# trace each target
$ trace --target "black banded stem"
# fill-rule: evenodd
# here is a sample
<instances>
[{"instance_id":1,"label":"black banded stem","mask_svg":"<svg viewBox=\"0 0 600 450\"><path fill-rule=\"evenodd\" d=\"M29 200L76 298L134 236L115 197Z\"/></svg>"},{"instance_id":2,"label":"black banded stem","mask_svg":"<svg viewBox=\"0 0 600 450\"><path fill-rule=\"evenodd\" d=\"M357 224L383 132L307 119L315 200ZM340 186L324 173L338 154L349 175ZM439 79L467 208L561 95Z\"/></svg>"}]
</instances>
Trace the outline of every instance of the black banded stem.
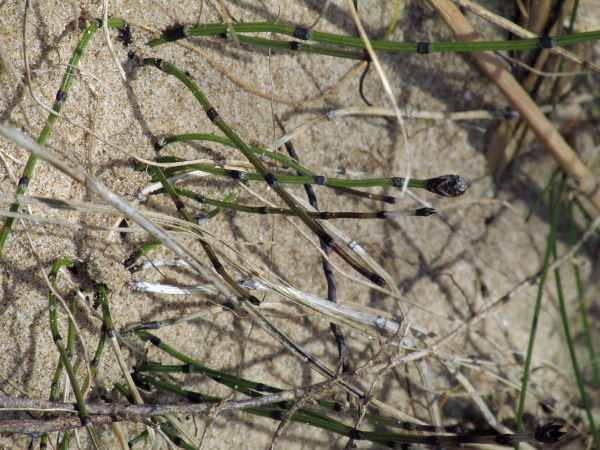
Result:
<instances>
[{"instance_id":1,"label":"black banded stem","mask_svg":"<svg viewBox=\"0 0 600 450\"><path fill-rule=\"evenodd\" d=\"M83 392L80 388L76 376L75 371L71 363L70 356L67 348L58 328L57 307L57 299L52 289L49 292L49 305L50 325L52 334L52 338L58 350L63 365L67 373L76 401L82 425L86 427L91 440L95 446L95 448L99 448L98 439L95 432L87 409ZM56 288L56 279L59 269L63 266L69 266L73 263L67 259L59 259L53 265L49 277L53 288Z\"/></svg>"},{"instance_id":2,"label":"black banded stem","mask_svg":"<svg viewBox=\"0 0 600 450\"><path fill-rule=\"evenodd\" d=\"M211 245L201 238L199 241L204 251L212 264L214 269L228 285L244 299L255 305L259 305L260 301L237 283L233 279L227 272L219 260ZM171 197L175 204L177 209L186 222L195 223L178 194L169 182L161 169L157 167L152 167L153 174L155 174L165 190Z\"/></svg>"},{"instance_id":3,"label":"black banded stem","mask_svg":"<svg viewBox=\"0 0 600 450\"><path fill-rule=\"evenodd\" d=\"M436 433L448 433L459 434L455 436L423 436L378 431L374 432L357 430L308 408L301 408L293 415L298 414L296 421L304 422L358 440L366 440L394 447L394 444L455 445L471 443L510 445L517 442L534 441L545 443L555 443L565 434L559 430L562 426L555 423L548 423L538 428L535 432L514 434L485 435L460 434L465 431L456 426L440 427L404 422L366 413L364 418L378 424L406 430ZM220 403L220 399L180 388L171 384L140 373L140 372L153 373L199 373L209 377L218 382L253 397L261 397L266 393L286 393L282 389L238 377L211 369L181 353L156 336L146 331L133 332L142 339L150 341L156 347L184 363L184 365L143 365L136 368L138 381L166 390L194 402ZM294 404L289 401L280 401L269 407L252 407L242 409L250 413L280 421L284 411ZM351 408L343 408L340 403L325 400L316 399L316 403L323 408L356 417L358 410Z\"/></svg>"},{"instance_id":4,"label":"black banded stem","mask_svg":"<svg viewBox=\"0 0 600 450\"><path fill-rule=\"evenodd\" d=\"M325 211L313 212L307 211L307 215L312 218L321 220L346 219L386 219L395 217L408 216L427 217L435 213L434 208L420 208L413 210L381 211L373 212L329 212ZM249 206L213 199L191 191L183 189L174 188L175 192L181 196L195 200L199 203L252 214L267 215L271 214L289 216L296 216L295 212L290 209L271 207L259 207ZM153 193L157 194L166 192L163 188Z\"/></svg>"},{"instance_id":5,"label":"black banded stem","mask_svg":"<svg viewBox=\"0 0 600 450\"><path fill-rule=\"evenodd\" d=\"M75 48L64 75L60 86L56 94L55 100L52 109L54 113L60 113L67 99L68 93L72 80L78 69L77 66L91 38L102 25L101 19L94 19L84 31L82 37ZM27 161L26 166L19 180L16 194L23 195L27 190L38 160L36 156L32 154ZM40 135L37 140L38 144L43 146L52 131L57 120L56 114L50 114ZM14 223L15 219L7 216L0 231L0 253L1 253ZM120 19L108 19L107 27L121 28L126 25L124 21ZM21 205L17 203L11 205L10 212L18 212Z\"/></svg>"},{"instance_id":6,"label":"black banded stem","mask_svg":"<svg viewBox=\"0 0 600 450\"><path fill-rule=\"evenodd\" d=\"M165 30L160 38L151 40L148 45L153 47L189 37L200 37L213 36L230 37L230 30L233 29L239 42L256 46L309 52L350 59L369 60L368 55L363 52L359 53L327 47L312 45L300 41L311 41L320 43L360 49L364 49L365 45L361 38L324 33L309 30L305 28L281 23L264 22L254 23L232 23L206 24L195 27L189 26L179 26ZM551 49L557 47L564 47L578 43L600 40L600 30L588 32L571 34L553 37L542 37L504 41L446 42L396 42L373 40L369 41L375 51L424 54L450 52L501 51L540 49ZM269 32L292 37L299 41L279 41L253 37L243 36L242 33L257 33L260 32Z\"/></svg>"},{"instance_id":7,"label":"black banded stem","mask_svg":"<svg viewBox=\"0 0 600 450\"><path fill-rule=\"evenodd\" d=\"M282 184L302 184L321 185L355 195L353 190L348 188L382 187L387 186L400 189L404 187L405 179L400 177L365 179L360 180L329 178L321 175L301 176L277 175L277 181ZM463 195L470 186L463 178L457 175L444 175L429 179L410 179L407 187L424 189L430 192L446 197L457 197ZM191 163L186 165L179 165L164 170L164 175L169 176L182 171L191 169L238 180L265 181L264 177L257 173L245 172L237 170L222 169L209 164ZM166 156L155 159L157 163L164 164L185 162L187 160L176 157ZM148 165L141 163L136 166L137 171L146 170Z\"/></svg>"},{"instance_id":8,"label":"black banded stem","mask_svg":"<svg viewBox=\"0 0 600 450\"><path fill-rule=\"evenodd\" d=\"M299 206L281 186L276 176L271 173L258 157L252 151L246 143L234 132L220 116L204 94L192 80L185 73L169 62L153 58L148 58L143 61L145 65L153 66L168 74L173 75L185 85L193 94L202 106L210 121L214 123L234 144L254 167L267 183L309 228L312 232L343 259L355 270L377 285L385 286L386 282L383 278L367 269L359 263L341 247L335 241L316 221L307 215L305 209Z\"/></svg>"}]
</instances>

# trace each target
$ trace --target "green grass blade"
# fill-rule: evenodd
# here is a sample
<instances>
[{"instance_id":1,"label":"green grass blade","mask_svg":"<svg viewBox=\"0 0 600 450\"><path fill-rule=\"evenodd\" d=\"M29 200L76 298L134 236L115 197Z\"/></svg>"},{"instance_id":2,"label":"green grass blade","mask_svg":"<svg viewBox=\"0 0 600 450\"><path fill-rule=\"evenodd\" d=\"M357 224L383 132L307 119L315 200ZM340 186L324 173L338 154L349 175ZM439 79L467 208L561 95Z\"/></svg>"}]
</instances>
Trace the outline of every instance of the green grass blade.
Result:
<instances>
[{"instance_id":1,"label":"green grass blade","mask_svg":"<svg viewBox=\"0 0 600 450\"><path fill-rule=\"evenodd\" d=\"M555 268L554 272L561 316L563 324L567 346L572 364L576 382L581 396L584 408L586 412L592 433L594 443L596 448L600 448L600 434L596 428L591 408L590 400L585 390L583 378L576 355L573 337L571 332L568 313L563 290L560 272L559 268ZM555 261L558 257L555 240L554 245L552 250Z\"/></svg>"},{"instance_id":2,"label":"green grass blade","mask_svg":"<svg viewBox=\"0 0 600 450\"><path fill-rule=\"evenodd\" d=\"M552 251L555 244L556 232L560 210L563 187L564 187L564 176L559 185L557 195L551 196L550 209L550 229L545 252L535 305L534 309L529 341L524 367L517 419L517 433L521 432L523 424L524 409L533 351L543 295L543 290L548 273L548 269L551 261ZM514 448L518 450L520 444L516 443Z\"/></svg>"},{"instance_id":3,"label":"green grass blade","mask_svg":"<svg viewBox=\"0 0 600 450\"><path fill-rule=\"evenodd\" d=\"M593 379L596 389L600 389L600 359L595 348L595 343L597 340L593 335L588 313L588 309L585 303L584 287L581 278L579 267L576 262L577 258L577 252L574 256L573 268L577 289L577 293L582 322L586 345L589 353L591 363ZM573 212L574 205L572 201L569 206L569 234L571 243L577 242L577 234Z\"/></svg>"}]
</instances>

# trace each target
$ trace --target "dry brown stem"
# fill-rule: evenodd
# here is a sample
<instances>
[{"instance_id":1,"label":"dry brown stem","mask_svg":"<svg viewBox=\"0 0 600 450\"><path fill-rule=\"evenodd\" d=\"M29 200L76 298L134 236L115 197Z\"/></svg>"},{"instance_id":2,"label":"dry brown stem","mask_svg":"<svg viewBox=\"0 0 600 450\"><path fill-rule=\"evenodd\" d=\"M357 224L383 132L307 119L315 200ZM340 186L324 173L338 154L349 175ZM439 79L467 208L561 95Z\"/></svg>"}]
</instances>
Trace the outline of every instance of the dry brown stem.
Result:
<instances>
[{"instance_id":1,"label":"dry brown stem","mask_svg":"<svg viewBox=\"0 0 600 450\"><path fill-rule=\"evenodd\" d=\"M491 52L473 52L472 54L481 68L499 88L531 128L545 148L555 159L560 167L576 179L580 193L585 194L596 208L600 210L600 193L597 182L588 168L553 125L540 110L537 105L512 75L502 65L498 58ZM480 40L474 27L455 5L448 0L428 0L430 4L450 27L461 41L471 41Z\"/></svg>"}]
</instances>

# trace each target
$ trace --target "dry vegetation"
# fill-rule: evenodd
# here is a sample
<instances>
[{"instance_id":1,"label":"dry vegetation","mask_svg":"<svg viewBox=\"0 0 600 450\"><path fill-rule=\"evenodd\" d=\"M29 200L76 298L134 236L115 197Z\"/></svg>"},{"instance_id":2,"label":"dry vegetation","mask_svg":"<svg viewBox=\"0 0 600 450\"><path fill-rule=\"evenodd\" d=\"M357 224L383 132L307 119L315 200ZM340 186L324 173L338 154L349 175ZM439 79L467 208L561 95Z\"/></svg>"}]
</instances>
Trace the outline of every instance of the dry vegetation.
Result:
<instances>
[{"instance_id":1,"label":"dry vegetation","mask_svg":"<svg viewBox=\"0 0 600 450\"><path fill-rule=\"evenodd\" d=\"M532 132L523 132L512 157L510 129L501 132L492 120L404 119L411 153L394 118L351 116L320 122L292 139L301 163L321 174L342 166L365 177L405 176L408 167L416 179L456 173L472 184L466 195L453 200L414 190L417 197L384 187L370 191L401 197L400 205L385 205L386 209L417 208L425 202L439 211L434 217L330 221L362 246L393 280L385 289L373 289L337 256L332 256L339 303L355 311L368 308L380 316L405 318L397 335L338 316L347 343L351 369L375 366L350 379L350 383L373 396L371 400L395 419L509 432L515 429L524 357L530 332L538 280L522 285L541 270L549 229L548 197L544 198L527 224L523 219L558 166ZM322 56L255 49L208 37L151 49L145 44L169 25L222 22L220 2L166 1L125 1L109 3L109 15L129 22L134 43L126 47L109 31L116 58L112 58L103 29L97 32L86 48L62 112L71 120L59 119L45 147L64 160L78 161L89 175L163 225L179 216L166 195L137 201L136 192L150 183L150 174L133 170L137 158L153 160L157 138L180 133L218 133L190 93L175 79L138 62L143 57L163 57L189 72L228 124L250 144L271 148L283 133L273 118L279 118L288 132L330 110L364 105L359 95L359 63ZM47 274L58 257L74 260L78 273L61 270L56 290L66 299L79 289L75 369L82 380L86 373L84 347L91 359L100 335L95 283L106 283L127 369L149 361L176 364L172 358L123 329L129 324L176 317L223 304L227 299L218 294L175 296L135 292L134 280L193 285L207 283L193 269L163 266L132 274L122 264L149 237L132 220L128 234L90 228L118 226L120 215L32 206L21 212L68 222L17 221L0 256L0 395L20 399L47 400L58 357L49 326ZM99 1L32 1L23 46L24 1L0 1L0 123L37 140L65 70L84 26L104 13ZM210 368L276 387L301 391L326 379L264 331L243 305L232 312L217 308L197 319L154 331L162 340ZM293 287L320 297L328 296L317 241L299 220L224 211L201 227L234 279L249 278ZM499 111L512 106L467 54L381 55L381 62L401 109L426 112ZM545 288L525 406L527 431L552 420L564 420L567 437L554 448L584 448L591 444L590 428L570 365L553 277ZM264 306L257 309L306 352L336 373L338 352L328 323L332 318L275 293L257 292ZM208 448L267 448L280 422L236 411L177 415L185 428ZM593 174L598 175L598 75L589 77L548 115ZM277 21L308 26L318 18L323 2L306 0L260 1L224 0L234 19L245 22ZM453 41L453 33L426 2L413 0L403 3L399 21L390 41ZM106 204L96 193L42 161L36 168L26 195ZM584 340L571 263L567 257L562 278L576 348L598 424L598 392ZM262 186L209 176L186 185L196 192L219 199L238 191L236 201L246 204L282 203L275 194ZM113 385L125 382L112 346L107 343L86 403L126 402ZM590 238L575 260L581 270L589 316L598 343L597 237ZM302 424L288 423L279 438L281 448L343 447L349 439ZM12 194L30 153L0 138L0 194ZM240 152L220 145L200 142L171 144L161 153L190 159L243 160ZM391 21L396 2L359 1L359 14L369 36L381 38ZM162 378L187 389L235 400L247 398L199 374L169 374ZM332 211L378 211L383 206L315 187L321 209ZM355 26L344 1L332 2L315 29L355 36ZM364 93L376 107L390 105L376 73L371 69L365 80ZM584 2L574 31L598 29L598 3ZM0 447L21 448L37 444L38 437L6 433L0 439ZM486 39L507 39L505 33L471 14L467 15ZM141 391L145 403L171 404L182 400L169 393ZM208 270L210 265L195 237L177 236ZM519 8L511 2L492 2L490 9L514 21ZM96 427L105 448L117 448L117 434L107 424ZM539 105L547 105L553 80L545 78L533 95ZM571 248L565 222L560 223L557 238L559 256ZM40 412L1 411L1 420L39 418ZM121 430L129 440L145 429L143 424L124 421ZM589 60L599 62L598 42L576 50ZM309 395L344 401L345 393L336 387ZM145 262L175 257L169 249L160 248L148 253ZM210 209L185 200L194 216ZM28 55L32 84L26 86L24 49ZM577 214L577 237L581 237L588 223ZM59 303L60 328L66 336L67 317ZM557 71L557 61L552 58L540 70ZM91 446L86 433L78 432L83 448ZM574 78L561 81L560 93L566 92ZM8 211L10 199L3 196L2 211ZM361 429L380 429L365 420ZM489 141L505 143L490 150ZM348 416L334 416L352 426ZM421 358L412 362L416 347ZM305 196L300 185L293 192Z\"/></svg>"}]
</instances>

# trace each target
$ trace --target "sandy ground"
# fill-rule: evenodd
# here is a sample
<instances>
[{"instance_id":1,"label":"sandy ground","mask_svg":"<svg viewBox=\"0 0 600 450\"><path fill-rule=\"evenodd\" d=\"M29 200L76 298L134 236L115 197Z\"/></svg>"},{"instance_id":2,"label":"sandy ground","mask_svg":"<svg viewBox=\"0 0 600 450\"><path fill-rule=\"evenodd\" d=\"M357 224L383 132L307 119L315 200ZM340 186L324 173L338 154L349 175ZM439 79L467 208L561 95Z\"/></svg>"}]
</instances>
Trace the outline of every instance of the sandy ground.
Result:
<instances>
[{"instance_id":1,"label":"sandy ground","mask_svg":"<svg viewBox=\"0 0 600 450\"><path fill-rule=\"evenodd\" d=\"M407 317L412 325L432 335L416 342L421 348L444 336L507 293L540 269L548 230L546 201L526 224L526 213L556 167L533 138L529 138L508 173L496 183L490 176L484 155L489 121L405 120L412 154L408 155L398 126L377 117L348 117L319 123L292 140L302 162L320 173L340 166L375 177L404 176L408 167L417 179L457 172L472 184L466 195L455 200L414 192L442 213L436 216L373 221L341 220L335 223L358 242L393 276L401 299L367 288L338 256L332 260L347 276L336 274L339 302L348 302ZM330 110L363 104L358 93L358 75L349 76L358 63L314 55L251 50L212 38L191 40L197 51L173 43L151 50L145 43L168 25L197 23L200 13L198 1L116 1L110 3L110 15L130 22L134 44L126 48L112 36L116 56L126 75L126 82L119 75L101 30L92 39L81 60L82 76L73 82L63 113L129 152L124 154L71 124L60 120L46 145L60 155L78 159L94 177L128 201L135 202L137 191L149 183L149 175L133 171L134 157L153 159L156 138L185 132L218 133L180 82L152 68L138 66L137 58L152 56L168 59L192 75L224 119L249 143L271 147L281 132L272 119L278 115L288 131ZM0 258L0 385L4 395L47 400L58 355L51 338L48 317L48 289L42 276L58 257L77 261L80 273L61 276L58 290L65 296L74 289L67 278L93 303L95 281L108 284L113 318L119 330L130 323L170 318L208 307L207 299L223 302L219 296L169 296L134 292L133 280L195 284L204 283L191 270L163 268L131 275L121 264L148 236L137 232L127 236L27 221L16 225ZM441 422L486 427L485 408L502 424L514 427L522 368L518 358L526 349L536 292L536 286L524 289L510 301L424 361L431 382L424 381L414 363L394 368L375 388L376 398L423 421L436 421L432 409L440 409ZM210 367L283 388L303 387L323 379L264 333L247 318L224 312L156 331L163 340ZM467 55L381 55L381 60L401 108L422 111L498 110L509 106ZM294 287L322 297L327 295L319 254L284 218L224 212L205 226L206 230L236 248L246 264L272 273ZM574 382L551 278L543 299L527 409L532 425L558 417L571 421L571 444L578 439L580 398ZM26 45L33 77L33 94L45 105L50 106L79 35L73 33L75 5L80 25L103 14L98 2L32 2ZM6 55L0 78L0 121L36 139L47 117L19 83L25 72L22 49L23 2L5 1L0 10L0 39ZM265 313L305 350L335 370L338 354L326 319L271 294L262 300L281 304ZM278 423L241 413L219 414L206 433L205 448L266 448ZM318 17L321 2L291 1L282 2L226 2L235 18L243 22L270 21L309 25ZM431 9L414 0L405 4L393 40L451 40L451 34ZM99 203L100 199L61 173L40 162L31 181L28 195ZM346 439L294 423L285 429L279 444L285 448L344 447ZM29 154L1 139L0 192L12 193ZM102 396L122 401L111 386L124 380L108 345L88 400L97 403ZM408 195L395 207L348 198L317 187L322 210L370 210L419 207ZM392 2L361 2L361 14L369 36L382 36L394 11ZM244 159L238 152L218 145L170 145L162 153L187 158ZM261 205L234 182L211 177L191 184L190 189L219 199L236 190L241 203ZM378 341L345 328L353 368L361 366L379 351ZM321 31L353 35L355 29L343 2L334 2L317 27ZM113 226L115 216L32 208L31 214L96 225ZM95 349L101 325L81 300L76 315L88 353ZM211 395L229 395L229 390L200 376L176 375L170 380ZM565 269L563 281L574 322L577 345L583 345L570 271ZM365 93L375 105L389 105L374 70L365 80ZM130 335L123 337L150 360L174 364L173 360ZM171 201L157 196L139 205L141 209L177 215ZM578 260L588 283L597 247L592 241ZM598 135L583 118L574 138L597 145ZM218 2L205 2L201 22L220 22ZM201 436L207 423L203 418L181 417L192 433ZM27 447L30 438L4 436L0 446ZM98 427L107 448L115 448L114 436L108 427ZM144 362L144 358L124 347L128 367ZM146 402L177 401L168 394L147 393ZM277 204L276 196L255 182L247 185ZM559 254L569 248L565 231L559 232ZM546 412L539 400L555 399L555 411ZM160 248L149 255L151 260L173 256ZM469 380L479 397L470 394L459 378ZM125 423L128 439L142 428ZM356 383L367 391L373 380L366 377ZM78 343L77 367L83 377L81 347ZM556 119L559 126L573 117L559 114ZM189 200L188 206L195 216L202 210ZM487 38L503 38L483 26ZM226 264L235 278L248 277ZM390 188L371 191L400 196ZM237 80L263 93L256 96Z\"/></svg>"}]
</instances>

